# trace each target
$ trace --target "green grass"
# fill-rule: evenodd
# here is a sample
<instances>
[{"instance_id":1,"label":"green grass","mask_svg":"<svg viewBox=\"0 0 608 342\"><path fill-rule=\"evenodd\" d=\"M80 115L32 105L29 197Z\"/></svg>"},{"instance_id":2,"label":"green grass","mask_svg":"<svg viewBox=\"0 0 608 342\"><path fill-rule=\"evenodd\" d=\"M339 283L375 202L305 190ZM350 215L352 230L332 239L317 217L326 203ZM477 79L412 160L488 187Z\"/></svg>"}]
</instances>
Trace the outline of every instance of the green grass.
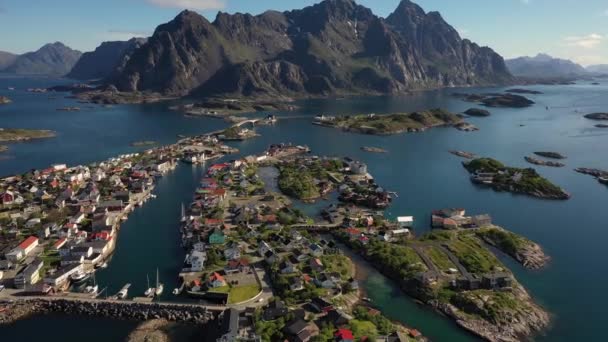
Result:
<instances>
[{"instance_id":1,"label":"green grass","mask_svg":"<svg viewBox=\"0 0 608 342\"><path fill-rule=\"evenodd\" d=\"M446 254L437 247L430 246L424 250L428 256L431 260L440 270L445 271L451 268L456 268L454 264L450 261Z\"/></svg>"},{"instance_id":2,"label":"green grass","mask_svg":"<svg viewBox=\"0 0 608 342\"><path fill-rule=\"evenodd\" d=\"M209 289L208 293L209 292L216 293L230 293L231 291L231 289L229 285L225 285L225 286Z\"/></svg>"},{"instance_id":3,"label":"green grass","mask_svg":"<svg viewBox=\"0 0 608 342\"><path fill-rule=\"evenodd\" d=\"M230 288L229 295L228 304L239 303L250 299L256 296L260 292L260 288L257 284L255 285L242 286Z\"/></svg>"},{"instance_id":4,"label":"green grass","mask_svg":"<svg viewBox=\"0 0 608 342\"><path fill-rule=\"evenodd\" d=\"M394 114L369 116L367 115L343 116L336 118L336 126L361 131L370 134L393 134L402 132L411 129L418 129L445 124L451 124L463 121L458 116L440 109L434 109L425 111L407 114L401 113Z\"/></svg>"},{"instance_id":5,"label":"green grass","mask_svg":"<svg viewBox=\"0 0 608 342\"><path fill-rule=\"evenodd\" d=\"M493 241L497 248L506 253L513 256L517 254L520 250L526 247L530 244L530 241L523 237L514 233L500 229L496 228L487 228L476 231L476 234L481 237L489 239L491 241Z\"/></svg>"},{"instance_id":6,"label":"green grass","mask_svg":"<svg viewBox=\"0 0 608 342\"><path fill-rule=\"evenodd\" d=\"M378 332L376 326L372 322L368 321L363 321L355 319L348 322L357 341L363 337L367 337L371 340L375 340L373 338L377 336Z\"/></svg>"},{"instance_id":7,"label":"green grass","mask_svg":"<svg viewBox=\"0 0 608 342\"><path fill-rule=\"evenodd\" d=\"M457 239L449 242L450 249L468 271L475 274L481 274L494 271L496 267L503 267L499 260L489 251L484 247L476 237L464 234L460 234Z\"/></svg>"},{"instance_id":8,"label":"green grass","mask_svg":"<svg viewBox=\"0 0 608 342\"><path fill-rule=\"evenodd\" d=\"M343 255L324 255L321 259L323 264L328 272L336 272L340 274L342 280L348 280L354 276L353 271L354 266L351 259Z\"/></svg>"},{"instance_id":9,"label":"green grass","mask_svg":"<svg viewBox=\"0 0 608 342\"><path fill-rule=\"evenodd\" d=\"M2 128L0 131L0 141L10 141L23 140L34 139L55 137L56 135L53 131L47 130L38 130L20 129L16 129Z\"/></svg>"}]
</instances>

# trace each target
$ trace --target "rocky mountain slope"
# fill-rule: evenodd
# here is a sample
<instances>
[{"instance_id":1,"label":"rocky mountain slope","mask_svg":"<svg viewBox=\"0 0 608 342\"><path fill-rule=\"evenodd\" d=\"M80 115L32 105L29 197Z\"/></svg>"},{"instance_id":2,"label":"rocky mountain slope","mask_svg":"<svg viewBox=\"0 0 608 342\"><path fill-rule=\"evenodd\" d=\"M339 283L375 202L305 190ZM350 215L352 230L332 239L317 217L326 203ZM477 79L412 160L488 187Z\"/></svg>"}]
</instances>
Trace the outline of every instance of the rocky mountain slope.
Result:
<instances>
[{"instance_id":1,"label":"rocky mountain slope","mask_svg":"<svg viewBox=\"0 0 608 342\"><path fill-rule=\"evenodd\" d=\"M14 62L18 56L9 52L0 51L0 71L1 71L9 66L14 63Z\"/></svg>"},{"instance_id":2,"label":"rocky mountain slope","mask_svg":"<svg viewBox=\"0 0 608 342\"><path fill-rule=\"evenodd\" d=\"M29 75L47 75L62 76L69 72L81 56L81 52L70 48L59 42L45 45L35 52L29 52L17 57L15 61L3 71L10 73Z\"/></svg>"},{"instance_id":3,"label":"rocky mountain slope","mask_svg":"<svg viewBox=\"0 0 608 342\"><path fill-rule=\"evenodd\" d=\"M554 58L545 54L539 54L534 57L522 57L506 60L507 67L514 76L533 78L550 78L571 77L575 77L587 74L587 71L584 67L569 60Z\"/></svg>"},{"instance_id":4,"label":"rocky mountain slope","mask_svg":"<svg viewBox=\"0 0 608 342\"><path fill-rule=\"evenodd\" d=\"M112 75L116 72L121 72L123 67L128 61L133 52L148 40L144 38L133 38L127 41L118 41L104 42L93 51L84 53L66 77L76 79L83 80L100 79L108 77Z\"/></svg>"},{"instance_id":5,"label":"rocky mountain slope","mask_svg":"<svg viewBox=\"0 0 608 342\"><path fill-rule=\"evenodd\" d=\"M489 48L479 46L461 37L437 12L426 13L419 6L407 0L402 1L396 11L385 19L375 16L371 10L350 0L327 0L309 7L281 13L269 11L259 15L219 13L213 23L191 10L182 12L174 20L159 26L145 45L135 51L120 73L105 80L123 92L144 91L180 96L191 94L198 97L215 96L292 97L346 94L385 94L398 93L413 89L504 83L512 80L502 58Z\"/></svg>"}]
</instances>

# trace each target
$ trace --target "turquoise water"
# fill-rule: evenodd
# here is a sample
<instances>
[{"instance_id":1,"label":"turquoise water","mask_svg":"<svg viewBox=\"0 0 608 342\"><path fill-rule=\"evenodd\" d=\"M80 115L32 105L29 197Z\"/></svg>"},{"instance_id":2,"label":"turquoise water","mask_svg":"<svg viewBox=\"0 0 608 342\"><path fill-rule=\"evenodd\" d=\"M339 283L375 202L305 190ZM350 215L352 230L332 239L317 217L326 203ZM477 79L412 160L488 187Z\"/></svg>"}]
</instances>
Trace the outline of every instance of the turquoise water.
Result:
<instances>
[{"instance_id":1,"label":"turquoise water","mask_svg":"<svg viewBox=\"0 0 608 342\"><path fill-rule=\"evenodd\" d=\"M388 210L389 216L414 215L416 232L423 233L429 225L429 212L433 209L451 206L466 207L470 213L490 213L498 224L539 242L553 258L549 266L542 271L527 271L506 259L518 278L538 301L553 314L553 326L536 340L543 341L602 340L608 299L602 291L608 287L608 276L605 272L608 212L604 209L608 199L608 189L590 177L574 173L574 167L595 167L608 169L608 130L593 128L594 122L582 118L582 114L608 109L608 85L540 86L530 87L546 94L529 96L539 104L528 109L492 109L492 117L469 119L482 130L468 134L447 127L416 134L381 137L351 134L311 125L309 119L293 119L281 121L275 126L257 128L262 137L233 145L241 150L241 155L256 153L275 142L290 142L309 145L316 155L350 156L365 161L379 183L400 195ZM60 135L55 139L10 145L10 159L0 161L0 176L56 162L86 163L135 149L128 145L137 140L154 140L165 143L174 141L177 134L198 134L225 126L221 120L206 118L188 118L168 110L168 104L121 106L110 108L95 107L78 112L56 112L55 108L70 105L85 106L68 99L49 100L45 95L6 91L7 86L34 86L58 83L51 80L0 80L0 94L13 98L16 103L0 107L0 126L10 127L55 129ZM158 197L137 210L122 227L116 252L109 268L98 274L97 281L115 291L128 281L134 284L133 293L144 291L146 273L153 279L157 266L168 293L175 285L177 272L184 255L178 245L177 224L181 202L188 201L203 170L182 165L172 174L162 179L155 191ZM571 200L562 202L546 201L477 188L468 181L467 173L460 165L461 159L448 153L448 149L459 149L495 158L514 166L529 166L522 157L541 150L556 151L568 156L565 168L536 168L542 174L574 195ZM458 112L472 106L448 96L452 90L419 93L406 97L386 97L305 101L298 112L278 114L289 116L359 113L383 113L441 107ZM449 321L409 300L381 275L371 272L364 283L370 297L392 317L414 326L436 341L465 341L474 339ZM388 155L360 152L360 146L377 146L389 150Z\"/></svg>"}]
</instances>

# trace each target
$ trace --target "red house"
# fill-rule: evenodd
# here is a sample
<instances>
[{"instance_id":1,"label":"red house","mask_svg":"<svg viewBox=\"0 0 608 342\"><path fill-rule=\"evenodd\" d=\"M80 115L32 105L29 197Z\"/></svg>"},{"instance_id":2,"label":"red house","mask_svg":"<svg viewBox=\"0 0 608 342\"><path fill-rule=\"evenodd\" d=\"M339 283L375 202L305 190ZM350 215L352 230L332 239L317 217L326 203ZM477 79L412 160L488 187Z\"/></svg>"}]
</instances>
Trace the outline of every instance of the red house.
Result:
<instances>
[{"instance_id":1,"label":"red house","mask_svg":"<svg viewBox=\"0 0 608 342\"><path fill-rule=\"evenodd\" d=\"M351 342L354 341L354 337L352 331L351 331L348 329L340 329L335 333L334 337L335 336L337 341L347 342L347 341Z\"/></svg>"}]
</instances>

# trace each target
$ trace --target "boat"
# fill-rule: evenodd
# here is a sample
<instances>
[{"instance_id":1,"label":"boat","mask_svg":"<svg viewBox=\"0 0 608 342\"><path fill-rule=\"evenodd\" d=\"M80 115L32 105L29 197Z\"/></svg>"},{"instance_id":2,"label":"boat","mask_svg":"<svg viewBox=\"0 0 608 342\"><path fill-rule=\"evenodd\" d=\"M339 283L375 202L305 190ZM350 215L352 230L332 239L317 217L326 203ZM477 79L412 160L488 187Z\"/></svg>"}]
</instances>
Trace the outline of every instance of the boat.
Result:
<instances>
[{"instance_id":1,"label":"boat","mask_svg":"<svg viewBox=\"0 0 608 342\"><path fill-rule=\"evenodd\" d=\"M181 223L186 222L187 219L186 214L184 203L182 201L181 210Z\"/></svg>"},{"instance_id":2,"label":"boat","mask_svg":"<svg viewBox=\"0 0 608 342\"><path fill-rule=\"evenodd\" d=\"M103 263L96 264L95 267L97 269L104 269L108 267L108 266L107 262L103 262Z\"/></svg>"},{"instance_id":3,"label":"boat","mask_svg":"<svg viewBox=\"0 0 608 342\"><path fill-rule=\"evenodd\" d=\"M163 292L164 290L164 286L163 284L159 282L159 277L158 268L157 270L156 287L154 293L156 296L160 296Z\"/></svg>"},{"instance_id":4,"label":"boat","mask_svg":"<svg viewBox=\"0 0 608 342\"><path fill-rule=\"evenodd\" d=\"M128 291L131 285L132 284L128 283L120 290L116 296L117 299L121 299L121 300L126 298L128 294Z\"/></svg>"},{"instance_id":5,"label":"boat","mask_svg":"<svg viewBox=\"0 0 608 342\"><path fill-rule=\"evenodd\" d=\"M144 294L145 294L146 297L153 297L156 289L155 288L151 288L149 284L149 279L148 275L146 276L147 280L147 289Z\"/></svg>"},{"instance_id":6,"label":"boat","mask_svg":"<svg viewBox=\"0 0 608 342\"><path fill-rule=\"evenodd\" d=\"M70 276L70 279L75 283L81 283L85 281L89 278L90 274L87 273L83 271L78 271Z\"/></svg>"},{"instance_id":7,"label":"boat","mask_svg":"<svg viewBox=\"0 0 608 342\"><path fill-rule=\"evenodd\" d=\"M97 297L99 288L98 285L94 284L96 285L90 285L85 288L84 293L92 295L93 298Z\"/></svg>"},{"instance_id":8,"label":"boat","mask_svg":"<svg viewBox=\"0 0 608 342\"><path fill-rule=\"evenodd\" d=\"M172 295L178 295L180 294L180 290L179 288L175 288L172 293L174 294Z\"/></svg>"},{"instance_id":9,"label":"boat","mask_svg":"<svg viewBox=\"0 0 608 342\"><path fill-rule=\"evenodd\" d=\"M603 184L608 185L608 177L600 177L599 176L598 181Z\"/></svg>"},{"instance_id":10,"label":"boat","mask_svg":"<svg viewBox=\"0 0 608 342\"><path fill-rule=\"evenodd\" d=\"M96 298L99 294L98 292L99 288L96 282L95 274L93 274L93 285L89 285L85 287L84 292L84 293L89 294L93 297L91 298Z\"/></svg>"}]
</instances>

